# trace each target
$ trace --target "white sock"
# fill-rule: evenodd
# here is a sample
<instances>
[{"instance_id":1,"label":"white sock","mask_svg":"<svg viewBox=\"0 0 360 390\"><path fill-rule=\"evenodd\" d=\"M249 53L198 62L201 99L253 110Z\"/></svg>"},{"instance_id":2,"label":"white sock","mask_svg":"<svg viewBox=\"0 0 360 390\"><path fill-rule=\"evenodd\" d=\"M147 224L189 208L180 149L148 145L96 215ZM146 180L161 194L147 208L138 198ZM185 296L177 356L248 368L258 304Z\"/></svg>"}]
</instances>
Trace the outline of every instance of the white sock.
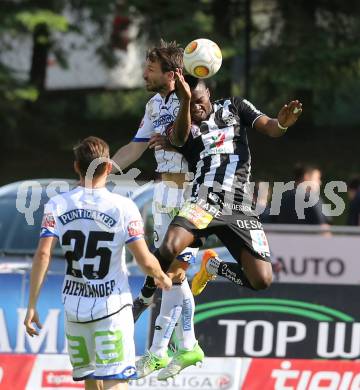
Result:
<instances>
[{"instance_id":1,"label":"white sock","mask_svg":"<svg viewBox=\"0 0 360 390\"><path fill-rule=\"evenodd\" d=\"M195 304L193 296L187 279L185 279L181 286L181 289L183 298L181 318L176 327L175 330L179 343L180 349L191 350L193 349L197 341L195 336L194 325L194 318Z\"/></svg>"},{"instance_id":2,"label":"white sock","mask_svg":"<svg viewBox=\"0 0 360 390\"><path fill-rule=\"evenodd\" d=\"M169 342L175 326L178 321L182 311L183 295L181 289L181 285L174 285L169 291L163 290L162 293L162 299L160 311L155 323L155 329L152 344L150 348L150 351L158 356L164 356L167 351Z\"/></svg>"}]
</instances>

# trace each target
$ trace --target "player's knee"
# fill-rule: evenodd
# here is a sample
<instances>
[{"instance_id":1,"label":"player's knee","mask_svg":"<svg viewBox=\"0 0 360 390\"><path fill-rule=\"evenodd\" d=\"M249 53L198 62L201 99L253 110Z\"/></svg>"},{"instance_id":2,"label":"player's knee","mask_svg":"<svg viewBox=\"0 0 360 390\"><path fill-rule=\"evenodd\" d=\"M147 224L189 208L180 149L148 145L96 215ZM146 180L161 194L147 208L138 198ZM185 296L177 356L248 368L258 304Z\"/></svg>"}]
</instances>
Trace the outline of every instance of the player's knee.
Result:
<instances>
[{"instance_id":1,"label":"player's knee","mask_svg":"<svg viewBox=\"0 0 360 390\"><path fill-rule=\"evenodd\" d=\"M175 259L178 253L178 248L177 248L175 240L167 240L161 245L160 250L162 256L168 259Z\"/></svg>"},{"instance_id":2,"label":"player's knee","mask_svg":"<svg viewBox=\"0 0 360 390\"><path fill-rule=\"evenodd\" d=\"M252 287L256 290L262 290L266 289L271 286L272 280L272 273L266 270L266 271L261 272L254 277L251 281L251 283Z\"/></svg>"},{"instance_id":3,"label":"player's knee","mask_svg":"<svg viewBox=\"0 0 360 390\"><path fill-rule=\"evenodd\" d=\"M180 241L176 235L170 235L172 236L167 236L165 240L163 242L160 249L162 256L164 256L169 259L171 258L172 260L175 259L184 248L182 246L181 239Z\"/></svg>"}]
</instances>

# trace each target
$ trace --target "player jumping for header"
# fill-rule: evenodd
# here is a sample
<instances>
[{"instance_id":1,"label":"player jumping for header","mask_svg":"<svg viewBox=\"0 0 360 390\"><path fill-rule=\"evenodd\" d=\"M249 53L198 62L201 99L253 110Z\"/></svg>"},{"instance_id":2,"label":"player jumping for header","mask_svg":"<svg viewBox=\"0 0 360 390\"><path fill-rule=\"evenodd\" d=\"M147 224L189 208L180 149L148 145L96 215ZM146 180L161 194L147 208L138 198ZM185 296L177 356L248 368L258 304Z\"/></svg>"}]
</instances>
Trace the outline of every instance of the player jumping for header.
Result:
<instances>
[{"instance_id":1,"label":"player jumping for header","mask_svg":"<svg viewBox=\"0 0 360 390\"><path fill-rule=\"evenodd\" d=\"M191 88L180 72L176 72L177 82L177 94L180 100L180 109L173 127L169 132L169 140L174 146L181 147L188 161L197 160L195 178L193 184L191 198L183 207L171 223L163 242L156 254L161 264L172 261L185 247L190 245L195 239L213 234L217 235L238 263L223 262L214 251L205 251L200 270L193 279L192 292L196 296L204 289L208 281L219 275L238 285L255 290L260 290L269 287L272 281L272 270L270 262L268 243L261 224L251 206L252 200L249 194L250 154L246 133L246 129L251 127L271 137L279 137L285 134L287 128L295 123L302 111L302 105L297 99L282 107L276 118L271 118L262 113L251 103L245 99L234 97L224 99L211 103L209 91L203 80L196 80Z\"/></svg>"}]
</instances>

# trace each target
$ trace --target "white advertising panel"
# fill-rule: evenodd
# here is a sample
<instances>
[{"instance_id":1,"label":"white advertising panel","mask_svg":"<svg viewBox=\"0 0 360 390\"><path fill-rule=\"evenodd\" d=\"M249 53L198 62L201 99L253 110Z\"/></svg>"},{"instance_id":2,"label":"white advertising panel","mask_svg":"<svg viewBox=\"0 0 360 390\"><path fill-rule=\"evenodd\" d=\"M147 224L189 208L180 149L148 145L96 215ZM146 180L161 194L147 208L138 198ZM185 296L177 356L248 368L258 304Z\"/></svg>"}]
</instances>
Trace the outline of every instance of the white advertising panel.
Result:
<instances>
[{"instance_id":1,"label":"white advertising panel","mask_svg":"<svg viewBox=\"0 0 360 390\"><path fill-rule=\"evenodd\" d=\"M268 233L267 235L273 259L278 272L274 279L280 282L309 283L336 284L360 284L360 257L359 253L360 245L360 236L328 236L305 234L298 234Z\"/></svg>"}]
</instances>

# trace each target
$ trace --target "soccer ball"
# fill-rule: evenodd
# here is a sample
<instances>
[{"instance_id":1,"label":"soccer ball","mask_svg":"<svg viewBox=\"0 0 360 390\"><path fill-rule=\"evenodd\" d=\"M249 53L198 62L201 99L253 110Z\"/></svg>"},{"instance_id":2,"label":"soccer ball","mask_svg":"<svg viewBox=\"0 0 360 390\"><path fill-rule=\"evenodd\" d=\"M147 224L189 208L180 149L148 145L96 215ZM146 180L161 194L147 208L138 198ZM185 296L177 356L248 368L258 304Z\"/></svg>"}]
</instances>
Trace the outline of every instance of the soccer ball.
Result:
<instances>
[{"instance_id":1,"label":"soccer ball","mask_svg":"<svg viewBox=\"0 0 360 390\"><path fill-rule=\"evenodd\" d=\"M189 43L185 48L183 58L184 66L188 73L195 77L200 78L207 78L211 77L217 73L221 66L222 62L222 54L220 49L218 45L214 42L208 39L196 39Z\"/></svg>"}]
</instances>

